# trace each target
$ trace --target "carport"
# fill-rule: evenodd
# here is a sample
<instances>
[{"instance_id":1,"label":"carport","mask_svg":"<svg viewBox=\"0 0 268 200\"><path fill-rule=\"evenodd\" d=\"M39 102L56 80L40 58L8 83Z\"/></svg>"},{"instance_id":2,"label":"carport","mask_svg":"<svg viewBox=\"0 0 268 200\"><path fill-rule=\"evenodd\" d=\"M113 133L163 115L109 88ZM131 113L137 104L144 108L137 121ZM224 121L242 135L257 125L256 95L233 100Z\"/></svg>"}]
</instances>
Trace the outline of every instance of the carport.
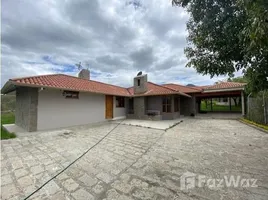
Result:
<instances>
[{"instance_id":1,"label":"carport","mask_svg":"<svg viewBox=\"0 0 268 200\"><path fill-rule=\"evenodd\" d=\"M198 113L207 112L224 112L241 113L243 116L245 113L245 108L244 89L244 85L241 87L226 88L222 88L217 85L214 85L219 87L215 88L212 86L213 87L206 88L201 92L203 93L198 93L196 94L197 110ZM220 103L221 98L225 100L225 102L223 102L225 106L218 105L216 108L213 103L215 100ZM206 109L204 109L204 101L206 105ZM233 102L235 102L235 105L233 105Z\"/></svg>"}]
</instances>

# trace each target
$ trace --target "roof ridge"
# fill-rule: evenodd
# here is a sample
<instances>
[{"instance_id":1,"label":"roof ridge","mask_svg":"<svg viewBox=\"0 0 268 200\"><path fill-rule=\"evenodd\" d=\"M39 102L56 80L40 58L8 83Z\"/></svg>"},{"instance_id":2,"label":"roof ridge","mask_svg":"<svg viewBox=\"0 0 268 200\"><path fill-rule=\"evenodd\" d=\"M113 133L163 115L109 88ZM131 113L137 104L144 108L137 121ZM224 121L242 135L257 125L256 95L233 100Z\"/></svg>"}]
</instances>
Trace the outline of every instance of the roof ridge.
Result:
<instances>
[{"instance_id":1,"label":"roof ridge","mask_svg":"<svg viewBox=\"0 0 268 200\"><path fill-rule=\"evenodd\" d=\"M200 91L200 90L191 86L187 86L179 84L172 83L168 83L163 85L177 85L182 87L189 88L199 91ZM201 87L201 86L200 85L200 87Z\"/></svg>"},{"instance_id":2,"label":"roof ridge","mask_svg":"<svg viewBox=\"0 0 268 200\"><path fill-rule=\"evenodd\" d=\"M107 85L118 87L123 89L127 89L127 88L120 86L115 85L107 83L105 83L98 81L92 80L88 79L90 80L80 78L78 77L73 76L64 74L58 74L61 75L67 76L81 80L89 81L90 83L90 81L95 82L102 84Z\"/></svg>"},{"instance_id":3,"label":"roof ridge","mask_svg":"<svg viewBox=\"0 0 268 200\"><path fill-rule=\"evenodd\" d=\"M123 89L127 89L127 88L120 86L115 85L101 82L100 81L90 80L83 79L75 76L64 74L58 73L56 74L52 74L40 75L32 76L22 77L11 79L8 80L12 81L16 81L21 79L36 78L42 77L53 76L65 76L75 78L80 80L96 82L101 84L108 85L121 88Z\"/></svg>"},{"instance_id":4,"label":"roof ridge","mask_svg":"<svg viewBox=\"0 0 268 200\"><path fill-rule=\"evenodd\" d=\"M10 79L8 80L12 81L16 81L20 79L36 78L40 77L51 76L63 75L65 74L61 74L60 73L56 74L51 74L41 75L31 76L21 77Z\"/></svg>"},{"instance_id":5,"label":"roof ridge","mask_svg":"<svg viewBox=\"0 0 268 200\"><path fill-rule=\"evenodd\" d=\"M172 91L178 92L180 91L169 88L166 87L152 82L148 81L147 83L151 83L152 84L163 88L168 89Z\"/></svg>"}]
</instances>

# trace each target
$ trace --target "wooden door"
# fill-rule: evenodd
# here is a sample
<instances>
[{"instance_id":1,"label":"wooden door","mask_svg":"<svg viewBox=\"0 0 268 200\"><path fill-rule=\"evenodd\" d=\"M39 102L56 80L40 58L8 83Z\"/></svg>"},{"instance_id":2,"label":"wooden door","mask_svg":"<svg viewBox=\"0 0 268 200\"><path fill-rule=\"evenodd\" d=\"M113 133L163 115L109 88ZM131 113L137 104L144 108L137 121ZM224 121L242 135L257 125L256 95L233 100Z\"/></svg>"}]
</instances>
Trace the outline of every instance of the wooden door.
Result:
<instances>
[{"instance_id":1,"label":"wooden door","mask_svg":"<svg viewBox=\"0 0 268 200\"><path fill-rule=\"evenodd\" d=\"M106 119L112 119L113 117L113 96L109 95L106 95L106 117L105 115Z\"/></svg>"}]
</instances>

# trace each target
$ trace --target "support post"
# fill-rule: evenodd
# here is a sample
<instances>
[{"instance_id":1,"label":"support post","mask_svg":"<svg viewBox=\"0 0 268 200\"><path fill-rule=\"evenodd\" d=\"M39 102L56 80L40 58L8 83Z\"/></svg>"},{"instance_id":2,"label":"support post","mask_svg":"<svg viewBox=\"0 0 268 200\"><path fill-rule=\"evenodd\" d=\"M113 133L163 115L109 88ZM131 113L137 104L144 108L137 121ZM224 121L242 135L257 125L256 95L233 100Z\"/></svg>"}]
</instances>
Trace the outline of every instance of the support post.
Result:
<instances>
[{"instance_id":1,"label":"support post","mask_svg":"<svg viewBox=\"0 0 268 200\"><path fill-rule=\"evenodd\" d=\"M263 91L263 100L264 114L264 123L266 126L267 122L266 112L266 108L265 95L265 91Z\"/></svg>"},{"instance_id":2,"label":"support post","mask_svg":"<svg viewBox=\"0 0 268 200\"><path fill-rule=\"evenodd\" d=\"M211 111L213 111L213 106L212 97L211 100Z\"/></svg>"},{"instance_id":3,"label":"support post","mask_svg":"<svg viewBox=\"0 0 268 200\"><path fill-rule=\"evenodd\" d=\"M245 105L244 102L245 104L244 99L244 93L245 92L241 91L241 99L242 113L243 118L245 115Z\"/></svg>"},{"instance_id":4,"label":"support post","mask_svg":"<svg viewBox=\"0 0 268 200\"><path fill-rule=\"evenodd\" d=\"M229 109L231 112L231 97L228 97L229 101Z\"/></svg>"}]
</instances>

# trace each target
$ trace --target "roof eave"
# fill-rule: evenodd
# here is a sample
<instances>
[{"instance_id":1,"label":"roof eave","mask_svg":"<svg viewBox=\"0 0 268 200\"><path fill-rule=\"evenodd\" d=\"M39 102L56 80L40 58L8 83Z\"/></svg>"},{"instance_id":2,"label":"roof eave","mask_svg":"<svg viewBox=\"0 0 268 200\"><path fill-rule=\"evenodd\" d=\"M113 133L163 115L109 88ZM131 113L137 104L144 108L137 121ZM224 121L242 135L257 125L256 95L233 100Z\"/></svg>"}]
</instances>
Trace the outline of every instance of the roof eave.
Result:
<instances>
[{"instance_id":1,"label":"roof eave","mask_svg":"<svg viewBox=\"0 0 268 200\"><path fill-rule=\"evenodd\" d=\"M6 85L10 82L9 84L15 85L14 86L14 90L10 91L6 93L3 94L6 94L15 90L16 90L16 86L30 87L35 88L42 88L40 87L44 88L53 89L63 90L74 91L85 92L99 94L109 95L118 96L128 97L131 96L127 94L125 95L121 94L109 93L104 93L91 91L81 90L77 90L69 88L57 87L48 86L44 85L36 85L24 83L19 83L11 80L9 81L5 84ZM3 87L4 88L6 86ZM2 90L1 91L2 93Z\"/></svg>"},{"instance_id":2,"label":"roof eave","mask_svg":"<svg viewBox=\"0 0 268 200\"><path fill-rule=\"evenodd\" d=\"M4 86L3 86L1 90L1 94L7 94L12 92L16 90L16 85L12 82L14 81L10 81L10 80L6 82Z\"/></svg>"},{"instance_id":3,"label":"roof eave","mask_svg":"<svg viewBox=\"0 0 268 200\"><path fill-rule=\"evenodd\" d=\"M205 93L218 92L233 91L243 91L244 89L244 87L237 87L235 88L229 88L215 89L206 89L202 92Z\"/></svg>"},{"instance_id":4,"label":"roof eave","mask_svg":"<svg viewBox=\"0 0 268 200\"><path fill-rule=\"evenodd\" d=\"M181 92L176 92L172 93L166 93L152 94L136 94L129 96L131 97L135 97L150 96L158 96L173 95L180 95L185 96L191 98L193 98L189 95Z\"/></svg>"}]
</instances>

